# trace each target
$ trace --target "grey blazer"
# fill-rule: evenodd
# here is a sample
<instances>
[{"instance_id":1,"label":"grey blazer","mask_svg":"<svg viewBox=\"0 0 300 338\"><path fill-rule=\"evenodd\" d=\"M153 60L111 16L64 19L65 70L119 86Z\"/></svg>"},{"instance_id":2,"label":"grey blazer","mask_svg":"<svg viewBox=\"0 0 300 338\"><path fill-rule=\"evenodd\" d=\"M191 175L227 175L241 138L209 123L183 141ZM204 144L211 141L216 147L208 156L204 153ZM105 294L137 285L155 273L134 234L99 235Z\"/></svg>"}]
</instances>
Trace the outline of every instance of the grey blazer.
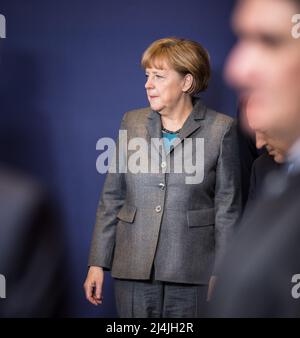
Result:
<instances>
[{"instance_id":1,"label":"grey blazer","mask_svg":"<svg viewBox=\"0 0 300 338\"><path fill-rule=\"evenodd\" d=\"M111 270L111 275L116 278L141 280L149 279L153 263L155 268L155 279L163 281L197 284L206 284L212 274L216 274L219 263L223 256L241 211L240 181L238 150L235 121L231 118L207 108L200 99L194 99L192 112L187 119L179 134L179 140L167 154L162 147L152 147L157 151L160 171L156 173L107 173L101 197L97 211L96 220L89 258L89 266L100 266L107 270ZM200 184L186 184L188 174L175 171L173 162L176 152L185 147L185 137L194 140L198 138L204 139L204 179ZM127 131L128 140L138 136L150 143L152 138L161 138L161 119L158 113L148 108L129 111L124 115L120 129ZM196 147L194 142L191 154L194 160Z\"/></svg>"}]
</instances>

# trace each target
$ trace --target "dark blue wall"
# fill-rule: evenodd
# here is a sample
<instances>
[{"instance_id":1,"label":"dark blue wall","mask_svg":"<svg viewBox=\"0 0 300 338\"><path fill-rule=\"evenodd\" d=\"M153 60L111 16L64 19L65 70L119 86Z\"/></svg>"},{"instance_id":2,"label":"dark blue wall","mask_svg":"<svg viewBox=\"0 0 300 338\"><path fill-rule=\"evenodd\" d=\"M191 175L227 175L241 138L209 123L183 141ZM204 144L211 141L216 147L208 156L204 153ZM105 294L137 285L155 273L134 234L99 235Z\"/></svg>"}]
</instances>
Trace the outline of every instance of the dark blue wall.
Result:
<instances>
[{"instance_id":1,"label":"dark blue wall","mask_svg":"<svg viewBox=\"0 0 300 338\"><path fill-rule=\"evenodd\" d=\"M54 194L62 213L65 236L66 270L70 275L69 286L70 296L68 300L71 316L114 316L115 312L111 280L107 277L105 287L105 306L96 308L87 303L82 292L82 286L86 273L87 258L98 199L103 183L103 177L97 173L95 165L97 154L95 147L98 139L105 136L116 136L122 114L127 110L147 105L144 89L144 74L139 65L142 52L153 40L168 36L186 37L201 42L210 52L213 69L213 77L210 88L204 96L208 104L218 110L231 115L235 115L235 97L225 86L222 79L222 67L233 41L229 21L233 0L187 0L183 1L165 0L85 0L0 0L0 13L5 15L7 22L7 38L0 40L0 140L1 160L14 164L44 181Z\"/></svg>"}]
</instances>

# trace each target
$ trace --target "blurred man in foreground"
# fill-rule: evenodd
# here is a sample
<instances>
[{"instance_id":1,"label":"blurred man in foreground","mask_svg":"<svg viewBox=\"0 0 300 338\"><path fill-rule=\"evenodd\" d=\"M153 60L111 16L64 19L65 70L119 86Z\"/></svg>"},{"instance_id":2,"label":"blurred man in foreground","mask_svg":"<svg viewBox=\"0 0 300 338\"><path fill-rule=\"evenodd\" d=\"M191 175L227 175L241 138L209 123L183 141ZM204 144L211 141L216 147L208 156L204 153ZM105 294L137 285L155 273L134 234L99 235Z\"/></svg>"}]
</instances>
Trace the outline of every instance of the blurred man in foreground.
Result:
<instances>
[{"instance_id":1,"label":"blurred man in foreground","mask_svg":"<svg viewBox=\"0 0 300 338\"><path fill-rule=\"evenodd\" d=\"M293 26L292 19L296 13L300 13L300 0L239 0L233 15L233 27L238 37L238 41L229 59L226 70L227 79L239 92L241 100L247 99L247 117L250 127L256 132L263 133L268 142L276 145L274 149L284 156L284 170L268 178L268 182L254 208L246 211L241 222L240 231L224 262L214 296L214 316L237 317L291 317L300 316L300 295L294 292L298 281L296 277L300 272L300 164L300 39L296 39L292 34ZM274 154L278 159L279 153Z\"/></svg>"}]
</instances>

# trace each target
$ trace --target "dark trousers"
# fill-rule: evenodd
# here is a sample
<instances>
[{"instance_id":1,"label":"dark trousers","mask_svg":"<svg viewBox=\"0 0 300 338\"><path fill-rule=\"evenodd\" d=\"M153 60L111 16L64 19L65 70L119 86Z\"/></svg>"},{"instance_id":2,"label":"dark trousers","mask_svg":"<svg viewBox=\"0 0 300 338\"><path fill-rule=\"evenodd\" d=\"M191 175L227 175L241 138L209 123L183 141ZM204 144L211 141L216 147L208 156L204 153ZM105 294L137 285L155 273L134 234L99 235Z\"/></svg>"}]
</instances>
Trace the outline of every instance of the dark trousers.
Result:
<instances>
[{"instance_id":1,"label":"dark trousers","mask_svg":"<svg viewBox=\"0 0 300 338\"><path fill-rule=\"evenodd\" d=\"M154 274L153 272L150 280L138 280L114 279L114 286L117 310L120 318L199 318L205 316L207 303L206 301L207 293L207 285L197 285L157 281L153 278Z\"/></svg>"}]
</instances>

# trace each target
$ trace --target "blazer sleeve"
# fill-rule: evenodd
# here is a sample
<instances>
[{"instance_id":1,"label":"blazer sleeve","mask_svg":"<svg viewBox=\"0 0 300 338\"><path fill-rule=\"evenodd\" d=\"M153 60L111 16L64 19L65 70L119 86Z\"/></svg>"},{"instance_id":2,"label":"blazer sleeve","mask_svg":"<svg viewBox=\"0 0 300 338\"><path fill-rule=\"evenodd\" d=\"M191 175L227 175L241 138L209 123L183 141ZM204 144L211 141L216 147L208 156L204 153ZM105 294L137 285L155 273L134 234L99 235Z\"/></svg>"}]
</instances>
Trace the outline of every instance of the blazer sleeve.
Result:
<instances>
[{"instance_id":1,"label":"blazer sleeve","mask_svg":"<svg viewBox=\"0 0 300 338\"><path fill-rule=\"evenodd\" d=\"M120 165L117 160L118 165L116 166L116 170L111 170L114 164L112 162L111 164L105 178L104 185L98 205L96 215L96 221L94 227L88 263L89 266L97 266L101 267L105 270L111 270L114 249L115 245L116 229L117 221L118 223L117 215L124 203L126 195L126 187L124 173L120 172ZM116 144L115 159L119 159L119 146L120 140L118 136ZM122 120L120 130L126 130L125 114Z\"/></svg>"},{"instance_id":2,"label":"blazer sleeve","mask_svg":"<svg viewBox=\"0 0 300 338\"><path fill-rule=\"evenodd\" d=\"M215 276L219 269L222 260L235 229L235 226L238 221L241 214L242 202L241 189L240 166L236 124L235 120L232 120L227 126L222 138L216 172L215 203L215 262L213 272Z\"/></svg>"}]
</instances>

